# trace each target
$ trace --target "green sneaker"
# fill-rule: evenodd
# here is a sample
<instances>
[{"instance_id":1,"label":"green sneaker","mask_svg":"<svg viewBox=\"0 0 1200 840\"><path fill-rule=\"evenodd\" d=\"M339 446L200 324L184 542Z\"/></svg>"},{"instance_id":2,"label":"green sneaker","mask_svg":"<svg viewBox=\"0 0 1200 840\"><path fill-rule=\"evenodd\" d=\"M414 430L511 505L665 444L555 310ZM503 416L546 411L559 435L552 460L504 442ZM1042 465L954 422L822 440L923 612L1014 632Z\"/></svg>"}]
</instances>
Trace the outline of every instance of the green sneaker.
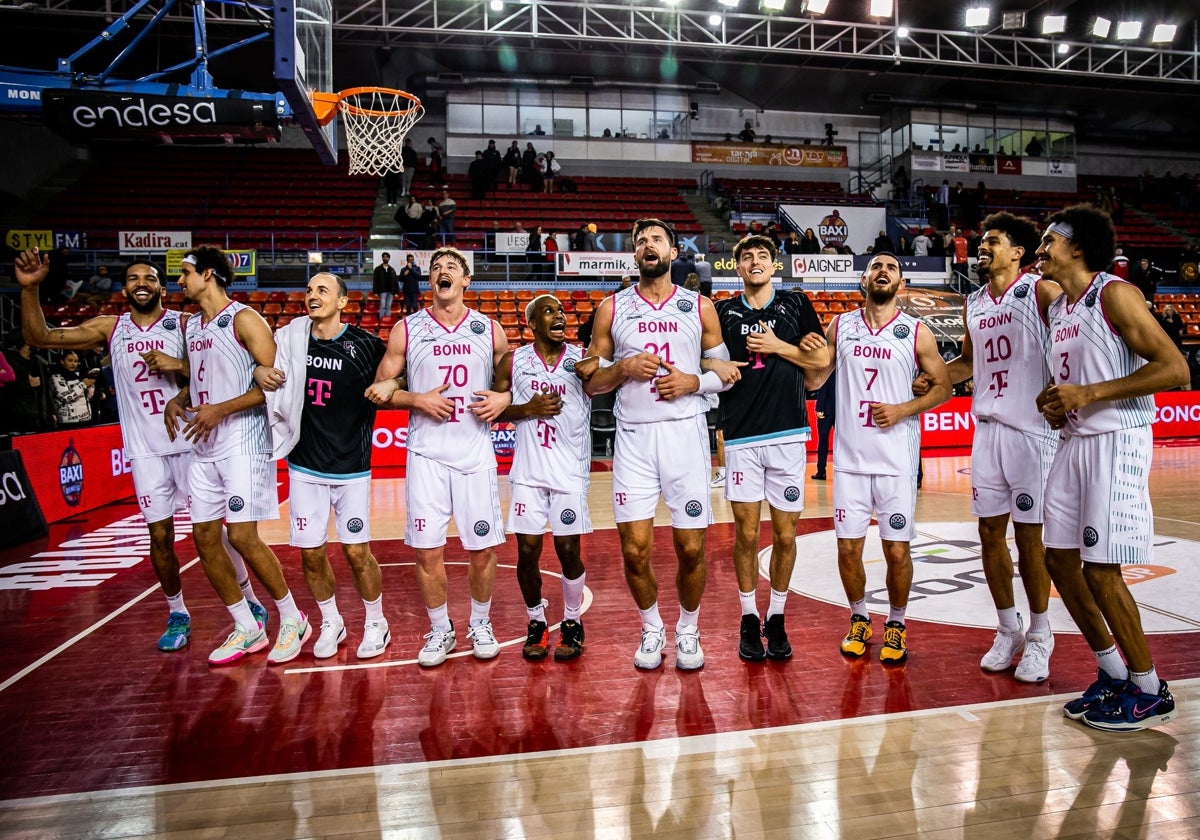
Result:
<instances>
[{"instance_id":1,"label":"green sneaker","mask_svg":"<svg viewBox=\"0 0 1200 840\"><path fill-rule=\"evenodd\" d=\"M166 629L157 642L158 649L164 651L178 651L187 645L190 632L190 617L189 613L171 612L169 615Z\"/></svg>"}]
</instances>

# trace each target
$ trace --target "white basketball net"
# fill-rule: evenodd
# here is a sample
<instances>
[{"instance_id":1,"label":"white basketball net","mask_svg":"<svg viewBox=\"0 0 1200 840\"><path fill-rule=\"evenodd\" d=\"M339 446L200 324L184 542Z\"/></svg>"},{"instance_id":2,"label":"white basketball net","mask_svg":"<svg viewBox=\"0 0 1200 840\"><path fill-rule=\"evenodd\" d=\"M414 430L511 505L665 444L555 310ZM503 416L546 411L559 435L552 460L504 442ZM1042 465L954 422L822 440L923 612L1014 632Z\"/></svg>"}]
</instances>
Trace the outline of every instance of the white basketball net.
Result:
<instances>
[{"instance_id":1,"label":"white basketball net","mask_svg":"<svg viewBox=\"0 0 1200 840\"><path fill-rule=\"evenodd\" d=\"M339 101L338 108L344 124L349 155L349 173L381 176L389 172L404 172L401 151L404 138L424 113L422 105L396 92L371 90L348 95Z\"/></svg>"}]
</instances>

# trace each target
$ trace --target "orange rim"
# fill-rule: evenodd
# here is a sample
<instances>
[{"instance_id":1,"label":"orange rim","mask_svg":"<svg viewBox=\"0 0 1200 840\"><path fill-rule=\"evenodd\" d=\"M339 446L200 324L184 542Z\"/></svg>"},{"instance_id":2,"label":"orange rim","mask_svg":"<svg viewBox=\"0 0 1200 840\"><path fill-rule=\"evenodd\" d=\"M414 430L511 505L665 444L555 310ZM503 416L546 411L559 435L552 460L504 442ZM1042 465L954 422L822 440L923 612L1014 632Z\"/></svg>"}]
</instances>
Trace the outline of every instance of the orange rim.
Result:
<instances>
[{"instance_id":1,"label":"orange rim","mask_svg":"<svg viewBox=\"0 0 1200 840\"><path fill-rule=\"evenodd\" d=\"M407 99L411 103L409 108L384 110L364 108L348 103L344 104L345 109L356 116L363 116L375 118L387 118L407 115L418 109L423 107L418 97L402 90L373 86L363 86L343 90L335 93L314 91L311 95L314 112L320 124L325 125L335 117L344 99L359 95L377 93L387 96L395 96Z\"/></svg>"}]
</instances>

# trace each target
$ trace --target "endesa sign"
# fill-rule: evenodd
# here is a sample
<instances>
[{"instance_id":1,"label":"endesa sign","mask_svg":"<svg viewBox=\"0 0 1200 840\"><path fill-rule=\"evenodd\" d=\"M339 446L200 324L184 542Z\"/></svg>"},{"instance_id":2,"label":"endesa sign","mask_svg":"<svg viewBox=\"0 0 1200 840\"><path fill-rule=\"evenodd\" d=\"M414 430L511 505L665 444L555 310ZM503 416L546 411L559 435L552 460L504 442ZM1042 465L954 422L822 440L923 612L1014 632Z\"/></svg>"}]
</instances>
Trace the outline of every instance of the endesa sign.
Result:
<instances>
[{"instance_id":1,"label":"endesa sign","mask_svg":"<svg viewBox=\"0 0 1200 840\"><path fill-rule=\"evenodd\" d=\"M377 412L372 438L373 449L371 461L372 468L405 467L407 456L406 444L408 429L408 412L404 410L382 410ZM505 471L511 464L515 443L515 428L512 423L492 423L491 433L493 446L499 466Z\"/></svg>"},{"instance_id":2,"label":"endesa sign","mask_svg":"<svg viewBox=\"0 0 1200 840\"><path fill-rule=\"evenodd\" d=\"M132 496L134 492L129 462L125 458L119 425L110 424L49 433L13 437L13 448L21 453L30 484L48 522L54 522Z\"/></svg>"}]
</instances>

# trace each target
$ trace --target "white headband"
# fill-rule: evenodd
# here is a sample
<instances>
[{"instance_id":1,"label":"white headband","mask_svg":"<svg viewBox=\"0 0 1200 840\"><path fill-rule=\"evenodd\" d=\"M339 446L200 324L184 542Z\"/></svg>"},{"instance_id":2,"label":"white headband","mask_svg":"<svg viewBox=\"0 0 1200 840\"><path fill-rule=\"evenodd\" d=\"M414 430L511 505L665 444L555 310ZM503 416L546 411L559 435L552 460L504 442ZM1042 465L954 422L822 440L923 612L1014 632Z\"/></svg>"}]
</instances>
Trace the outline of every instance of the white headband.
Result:
<instances>
[{"instance_id":1,"label":"white headband","mask_svg":"<svg viewBox=\"0 0 1200 840\"><path fill-rule=\"evenodd\" d=\"M195 255L188 254L181 258L181 263L186 263L190 264L194 266L197 264L196 260Z\"/></svg>"},{"instance_id":2,"label":"white headband","mask_svg":"<svg viewBox=\"0 0 1200 840\"><path fill-rule=\"evenodd\" d=\"M1047 228L1047 233L1054 233L1068 240L1074 241L1075 233L1073 227L1070 223L1060 221L1050 224Z\"/></svg>"}]
</instances>

